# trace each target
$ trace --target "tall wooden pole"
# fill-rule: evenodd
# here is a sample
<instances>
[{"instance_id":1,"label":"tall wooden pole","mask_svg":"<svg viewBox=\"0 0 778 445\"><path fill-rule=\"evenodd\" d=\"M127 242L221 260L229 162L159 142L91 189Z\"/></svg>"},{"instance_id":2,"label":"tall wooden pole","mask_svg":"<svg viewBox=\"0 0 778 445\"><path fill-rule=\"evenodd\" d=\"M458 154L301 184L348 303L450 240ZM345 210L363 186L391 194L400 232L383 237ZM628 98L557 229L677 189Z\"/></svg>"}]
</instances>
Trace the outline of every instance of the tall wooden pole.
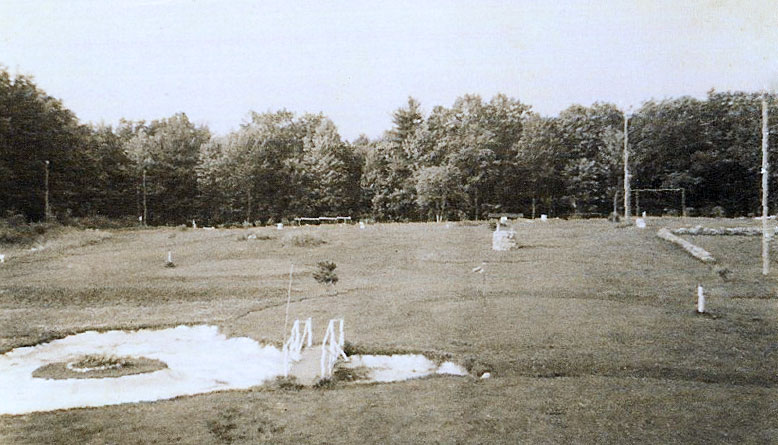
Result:
<instances>
[{"instance_id":1,"label":"tall wooden pole","mask_svg":"<svg viewBox=\"0 0 778 445\"><path fill-rule=\"evenodd\" d=\"M768 182L769 170L768 147L769 130L768 127L768 118L767 97L765 93L762 97L762 193L762 227L763 231L762 238L762 274L767 275L770 269L769 258L769 252L768 219Z\"/></svg>"},{"instance_id":2,"label":"tall wooden pole","mask_svg":"<svg viewBox=\"0 0 778 445\"><path fill-rule=\"evenodd\" d=\"M630 177L628 163L629 159L628 142L628 116L626 110L624 113L624 182L624 216L625 222L630 223L630 197L631 193L630 186Z\"/></svg>"},{"instance_id":3,"label":"tall wooden pole","mask_svg":"<svg viewBox=\"0 0 778 445\"><path fill-rule=\"evenodd\" d=\"M147 200L146 177L146 170L144 166L142 174L143 203L143 227L147 226L148 215L147 210Z\"/></svg>"},{"instance_id":4,"label":"tall wooden pole","mask_svg":"<svg viewBox=\"0 0 778 445\"><path fill-rule=\"evenodd\" d=\"M44 210L44 220L51 220L51 212L49 198L49 167L50 163L48 159L45 162L45 187Z\"/></svg>"}]
</instances>

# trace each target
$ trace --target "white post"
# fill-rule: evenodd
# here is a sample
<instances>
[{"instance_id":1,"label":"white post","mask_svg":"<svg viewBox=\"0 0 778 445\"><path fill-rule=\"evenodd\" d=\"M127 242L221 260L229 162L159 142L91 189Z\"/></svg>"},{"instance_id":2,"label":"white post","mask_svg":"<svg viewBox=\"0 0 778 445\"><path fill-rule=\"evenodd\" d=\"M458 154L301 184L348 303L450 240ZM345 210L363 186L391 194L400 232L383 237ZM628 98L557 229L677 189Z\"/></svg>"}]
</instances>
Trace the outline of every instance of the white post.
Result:
<instances>
[{"instance_id":1,"label":"white post","mask_svg":"<svg viewBox=\"0 0 778 445\"><path fill-rule=\"evenodd\" d=\"M769 136L768 119L767 94L762 95L762 167L761 171L762 175L762 264L762 275L768 275L770 267L769 248L769 238L767 225L768 217L768 179L769 173L768 142Z\"/></svg>"},{"instance_id":2,"label":"white post","mask_svg":"<svg viewBox=\"0 0 778 445\"><path fill-rule=\"evenodd\" d=\"M703 291L703 287L700 285L698 285L698 295L697 312L700 313L704 313L705 311L705 297Z\"/></svg>"},{"instance_id":3,"label":"white post","mask_svg":"<svg viewBox=\"0 0 778 445\"><path fill-rule=\"evenodd\" d=\"M322 378L326 377L328 373L326 363L327 365L327 342L331 341L331 337L334 336L333 321L334 320L330 320L326 331L322 345L322 351L320 363L320 375Z\"/></svg>"},{"instance_id":4,"label":"white post","mask_svg":"<svg viewBox=\"0 0 778 445\"><path fill-rule=\"evenodd\" d=\"M631 193L630 186L630 177L628 163L629 158L628 143L628 116L626 111L623 112L624 118L624 155L623 153L624 161L624 214L625 222L630 223L630 197Z\"/></svg>"},{"instance_id":5,"label":"white post","mask_svg":"<svg viewBox=\"0 0 778 445\"><path fill-rule=\"evenodd\" d=\"M303 335L304 339L307 336L306 348L307 347L311 348L312 344L312 318L309 317L306 321L304 330Z\"/></svg>"},{"instance_id":6,"label":"white post","mask_svg":"<svg viewBox=\"0 0 778 445\"><path fill-rule=\"evenodd\" d=\"M338 346L341 348L345 347L344 346L344 323L343 319L339 319L339 333Z\"/></svg>"},{"instance_id":7,"label":"white post","mask_svg":"<svg viewBox=\"0 0 778 445\"><path fill-rule=\"evenodd\" d=\"M172 251L168 251L167 259L167 263L171 264L173 263L172 256Z\"/></svg>"},{"instance_id":8,"label":"white post","mask_svg":"<svg viewBox=\"0 0 778 445\"><path fill-rule=\"evenodd\" d=\"M285 341L286 335L286 331L288 320L291 295L292 280L293 276L294 265L292 264L290 268L288 291L285 319L282 335L282 342Z\"/></svg>"}]
</instances>

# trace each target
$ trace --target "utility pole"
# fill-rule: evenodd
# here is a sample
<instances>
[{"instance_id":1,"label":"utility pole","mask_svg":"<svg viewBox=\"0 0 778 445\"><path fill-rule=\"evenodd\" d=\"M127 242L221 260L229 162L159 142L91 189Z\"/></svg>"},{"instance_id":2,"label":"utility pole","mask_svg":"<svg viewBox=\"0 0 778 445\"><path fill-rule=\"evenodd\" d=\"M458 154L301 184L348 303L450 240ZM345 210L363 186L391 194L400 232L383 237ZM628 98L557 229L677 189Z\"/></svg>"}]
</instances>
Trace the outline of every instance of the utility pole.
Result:
<instances>
[{"instance_id":1,"label":"utility pole","mask_svg":"<svg viewBox=\"0 0 778 445\"><path fill-rule=\"evenodd\" d=\"M51 212L49 198L49 169L50 161L46 159L45 164L45 186L44 209L44 219L47 221L51 219Z\"/></svg>"},{"instance_id":2,"label":"utility pole","mask_svg":"<svg viewBox=\"0 0 778 445\"><path fill-rule=\"evenodd\" d=\"M762 261L762 275L768 275L770 267L769 248L768 221L768 182L769 170L768 147L769 132L768 125L768 114L767 93L762 95L762 167L761 171L762 175Z\"/></svg>"},{"instance_id":3,"label":"utility pole","mask_svg":"<svg viewBox=\"0 0 778 445\"><path fill-rule=\"evenodd\" d=\"M624 216L625 222L630 223L630 197L631 193L630 186L630 177L628 163L629 159L628 142L628 116L626 111L624 111L624 152Z\"/></svg>"},{"instance_id":4,"label":"utility pole","mask_svg":"<svg viewBox=\"0 0 778 445\"><path fill-rule=\"evenodd\" d=\"M143 200L143 227L147 226L147 221L148 217L147 210L147 201L146 178L146 170L144 165L142 173L142 178Z\"/></svg>"}]
</instances>

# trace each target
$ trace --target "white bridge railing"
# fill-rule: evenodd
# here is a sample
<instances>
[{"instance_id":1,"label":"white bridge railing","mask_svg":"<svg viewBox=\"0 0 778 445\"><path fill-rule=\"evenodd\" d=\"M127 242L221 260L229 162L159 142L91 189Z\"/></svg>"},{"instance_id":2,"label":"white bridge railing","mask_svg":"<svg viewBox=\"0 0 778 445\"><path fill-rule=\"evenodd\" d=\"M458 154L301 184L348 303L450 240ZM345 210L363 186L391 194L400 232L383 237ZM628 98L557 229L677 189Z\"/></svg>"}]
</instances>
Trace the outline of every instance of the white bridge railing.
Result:
<instances>
[{"instance_id":1,"label":"white bridge railing","mask_svg":"<svg viewBox=\"0 0 778 445\"><path fill-rule=\"evenodd\" d=\"M343 350L344 344L344 336L343 319L330 319L328 325L322 345L321 364L321 372L320 377L325 378L331 376L335 364L338 358L342 356L346 361L348 358ZM337 339L335 333L335 324L337 321L339 325L339 331Z\"/></svg>"},{"instance_id":2,"label":"white bridge railing","mask_svg":"<svg viewBox=\"0 0 778 445\"><path fill-rule=\"evenodd\" d=\"M291 330L290 336L283 346L284 374L287 377L290 367L290 361L299 361L301 357L301 353L304 342L307 348L312 346L312 321L310 317L305 321L305 325L302 334L300 331L300 320L295 320Z\"/></svg>"}]
</instances>

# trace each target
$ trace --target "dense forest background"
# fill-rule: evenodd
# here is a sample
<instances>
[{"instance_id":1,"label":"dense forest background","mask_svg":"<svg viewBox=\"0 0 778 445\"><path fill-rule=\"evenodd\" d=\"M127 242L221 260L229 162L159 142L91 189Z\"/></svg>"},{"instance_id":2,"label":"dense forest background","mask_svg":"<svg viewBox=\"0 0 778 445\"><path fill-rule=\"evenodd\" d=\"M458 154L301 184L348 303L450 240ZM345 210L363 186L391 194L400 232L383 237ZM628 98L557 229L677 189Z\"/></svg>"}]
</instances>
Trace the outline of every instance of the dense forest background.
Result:
<instances>
[{"instance_id":1,"label":"dense forest background","mask_svg":"<svg viewBox=\"0 0 778 445\"><path fill-rule=\"evenodd\" d=\"M518 100L500 94L487 101L476 95L463 95L450 107L436 106L426 113L413 97L393 113L393 125L379 138L344 141L333 122L322 114L296 114L285 110L263 113L251 112L237 131L216 137L206 127L193 124L184 113L149 122L121 121L118 126L85 125L57 99L46 95L29 76L0 72L0 216L21 215L32 222L45 219L46 160L48 164L50 217L64 221L73 217L96 216L137 222L145 210L148 224L183 224L196 220L205 224L278 222L300 216L348 216L388 221L483 218L489 212L545 213L554 216L606 216L616 208L622 213L624 115L614 104L572 105L555 117L540 116ZM685 97L646 102L629 116L628 135L633 188L684 188L689 214L739 216L759 213L761 153L761 101L758 93L710 91L704 100ZM679 193L640 194L640 207L651 214L676 213L681 209ZM776 147L776 124L771 126L770 147ZM776 97L769 97L771 117L776 115ZM776 173L771 173L771 189L776 190Z\"/></svg>"}]
</instances>

